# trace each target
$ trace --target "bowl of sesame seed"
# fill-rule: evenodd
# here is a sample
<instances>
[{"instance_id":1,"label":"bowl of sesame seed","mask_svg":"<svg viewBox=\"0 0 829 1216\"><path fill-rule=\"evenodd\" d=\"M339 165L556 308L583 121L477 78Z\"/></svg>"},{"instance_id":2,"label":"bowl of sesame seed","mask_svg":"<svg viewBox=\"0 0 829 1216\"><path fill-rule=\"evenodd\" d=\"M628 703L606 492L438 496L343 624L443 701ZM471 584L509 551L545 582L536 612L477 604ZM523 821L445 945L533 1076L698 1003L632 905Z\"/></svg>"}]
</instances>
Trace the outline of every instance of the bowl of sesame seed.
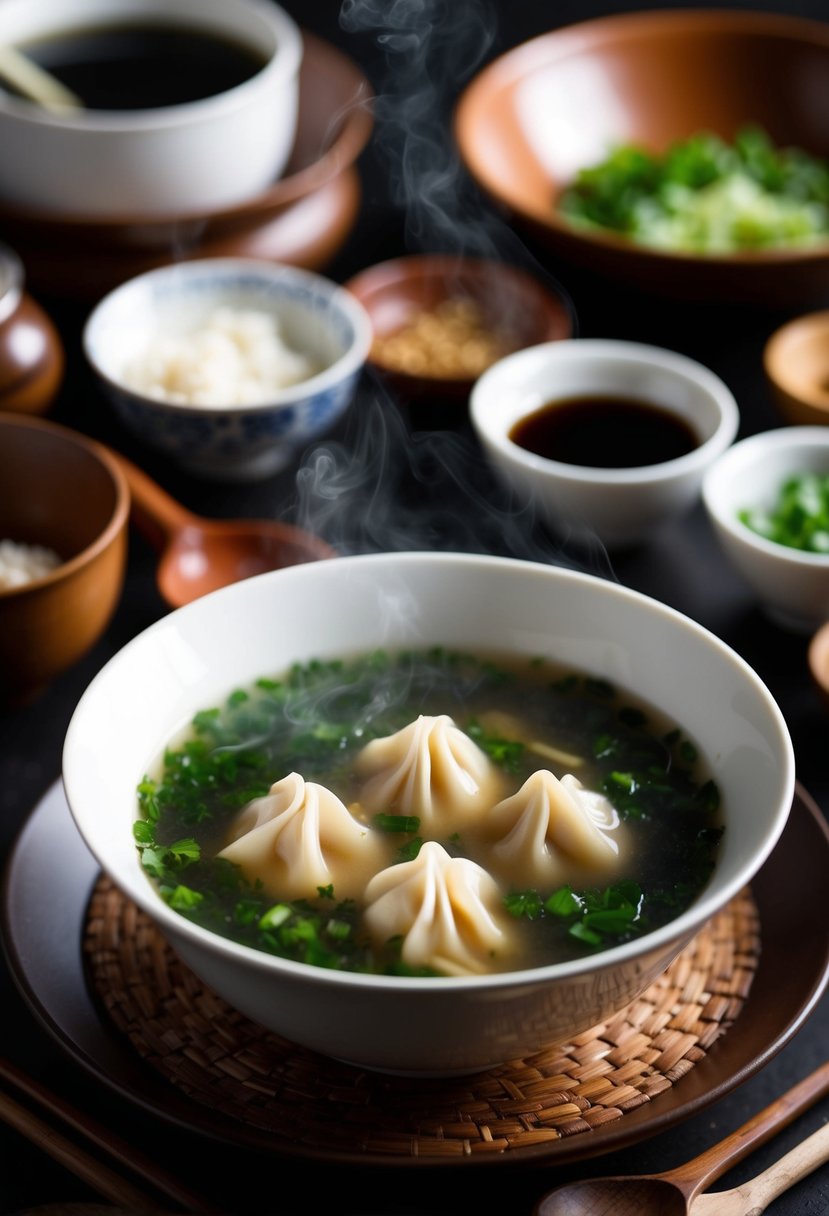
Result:
<instances>
[{"instance_id":1,"label":"bowl of sesame seed","mask_svg":"<svg viewBox=\"0 0 829 1216\"><path fill-rule=\"evenodd\" d=\"M575 318L572 304L560 286L520 267L496 260L448 254L419 254L388 260L365 269L344 284L366 309L373 326L373 339L367 363L395 393L406 399L429 397L465 401L475 380L500 358L524 347L574 336Z\"/></svg>"}]
</instances>

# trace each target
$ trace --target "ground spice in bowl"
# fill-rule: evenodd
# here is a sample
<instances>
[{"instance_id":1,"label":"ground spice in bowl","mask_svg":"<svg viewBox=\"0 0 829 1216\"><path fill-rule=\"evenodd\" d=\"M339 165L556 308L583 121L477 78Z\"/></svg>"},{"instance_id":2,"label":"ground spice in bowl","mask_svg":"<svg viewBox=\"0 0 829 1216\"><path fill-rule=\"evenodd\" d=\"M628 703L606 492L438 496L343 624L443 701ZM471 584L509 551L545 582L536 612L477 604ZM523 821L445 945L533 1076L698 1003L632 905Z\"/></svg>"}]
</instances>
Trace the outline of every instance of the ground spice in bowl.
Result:
<instances>
[{"instance_id":1,"label":"ground spice in bowl","mask_svg":"<svg viewBox=\"0 0 829 1216\"><path fill-rule=\"evenodd\" d=\"M510 350L506 336L497 333L488 325L482 309L473 299L451 298L437 304L434 308L415 312L407 323L394 333L374 339L371 358L394 371L412 375L448 378L474 379Z\"/></svg>"}]
</instances>

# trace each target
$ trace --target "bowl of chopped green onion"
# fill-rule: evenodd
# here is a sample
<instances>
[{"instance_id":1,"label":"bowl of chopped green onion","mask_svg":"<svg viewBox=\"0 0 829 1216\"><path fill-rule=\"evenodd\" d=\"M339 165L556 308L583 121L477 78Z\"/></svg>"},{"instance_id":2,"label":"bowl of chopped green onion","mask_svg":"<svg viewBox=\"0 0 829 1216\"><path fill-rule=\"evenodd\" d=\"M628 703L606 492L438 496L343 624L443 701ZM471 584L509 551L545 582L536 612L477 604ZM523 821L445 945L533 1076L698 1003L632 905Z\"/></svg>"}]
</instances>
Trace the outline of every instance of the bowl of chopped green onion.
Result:
<instances>
[{"instance_id":1,"label":"bowl of chopped green onion","mask_svg":"<svg viewBox=\"0 0 829 1216\"><path fill-rule=\"evenodd\" d=\"M709 518L723 550L773 620L792 631L811 632L829 617L829 429L824 427L785 426L748 437L729 448L712 467L703 481L702 497Z\"/></svg>"},{"instance_id":2,"label":"bowl of chopped green onion","mask_svg":"<svg viewBox=\"0 0 829 1216\"><path fill-rule=\"evenodd\" d=\"M813 20L772 13L670 10L619 14L562 27L528 41L492 62L465 88L455 115L455 132L461 156L478 184L519 222L566 260L633 286L677 298L792 304L824 296L829 254L829 118L821 83L829 74L829 26Z\"/></svg>"}]
</instances>

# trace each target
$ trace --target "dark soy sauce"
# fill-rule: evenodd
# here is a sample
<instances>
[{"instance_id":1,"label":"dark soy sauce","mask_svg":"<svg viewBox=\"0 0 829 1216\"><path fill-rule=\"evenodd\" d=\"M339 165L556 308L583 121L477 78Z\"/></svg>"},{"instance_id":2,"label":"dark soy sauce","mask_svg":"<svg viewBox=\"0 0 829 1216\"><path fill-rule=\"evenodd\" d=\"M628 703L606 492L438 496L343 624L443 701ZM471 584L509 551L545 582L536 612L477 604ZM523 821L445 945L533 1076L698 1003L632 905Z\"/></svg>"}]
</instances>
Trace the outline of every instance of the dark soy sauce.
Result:
<instances>
[{"instance_id":1,"label":"dark soy sauce","mask_svg":"<svg viewBox=\"0 0 829 1216\"><path fill-rule=\"evenodd\" d=\"M213 96L242 84L263 68L267 59L253 48L201 29L172 25L135 23L65 30L20 46L22 50L74 92L87 108L101 110L126 110L149 109L187 103Z\"/></svg>"},{"instance_id":2,"label":"dark soy sauce","mask_svg":"<svg viewBox=\"0 0 829 1216\"><path fill-rule=\"evenodd\" d=\"M573 465L612 468L638 467L662 463L687 454L699 446L700 440L694 431L682 418L659 406L640 400L607 395L576 397L552 401L514 424L508 436L517 445L542 457Z\"/></svg>"}]
</instances>

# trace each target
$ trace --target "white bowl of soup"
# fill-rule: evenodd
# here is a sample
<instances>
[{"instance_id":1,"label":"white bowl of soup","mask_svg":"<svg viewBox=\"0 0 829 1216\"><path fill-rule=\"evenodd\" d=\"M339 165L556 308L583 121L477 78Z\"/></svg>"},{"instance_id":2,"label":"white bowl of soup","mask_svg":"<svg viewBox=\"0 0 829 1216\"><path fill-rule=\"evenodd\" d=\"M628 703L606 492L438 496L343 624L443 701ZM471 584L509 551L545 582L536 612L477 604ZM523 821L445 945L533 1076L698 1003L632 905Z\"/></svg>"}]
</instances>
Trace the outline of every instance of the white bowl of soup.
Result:
<instances>
[{"instance_id":1,"label":"white bowl of soup","mask_svg":"<svg viewBox=\"0 0 829 1216\"><path fill-rule=\"evenodd\" d=\"M729 387L711 369L678 352L638 342L577 338L530 347L502 358L479 377L470 396L470 417L478 439L496 474L522 503L530 502L553 532L615 549L645 544L670 522L680 519L698 502L703 475L736 438L740 420L738 405Z\"/></svg>"},{"instance_id":2,"label":"white bowl of soup","mask_svg":"<svg viewBox=\"0 0 829 1216\"><path fill-rule=\"evenodd\" d=\"M596 1024L640 995L712 917L745 887L771 852L786 822L795 788L792 744L779 708L752 668L710 632L658 602L594 576L506 557L421 552L351 556L252 578L179 609L137 636L98 673L74 711L65 742L62 777L78 831L108 876L152 920L186 964L233 1007L291 1042L364 1068L415 1075L463 1074L528 1055Z\"/></svg>"},{"instance_id":3,"label":"white bowl of soup","mask_svg":"<svg viewBox=\"0 0 829 1216\"><path fill-rule=\"evenodd\" d=\"M302 35L294 20L279 5L259 0L39 0L5 0L0 7L0 42L49 75L47 89L39 79L31 92L31 70L16 71L0 88L0 195L4 204L44 216L102 219L197 215L239 203L275 182L285 168L294 143L297 124Z\"/></svg>"}]
</instances>

